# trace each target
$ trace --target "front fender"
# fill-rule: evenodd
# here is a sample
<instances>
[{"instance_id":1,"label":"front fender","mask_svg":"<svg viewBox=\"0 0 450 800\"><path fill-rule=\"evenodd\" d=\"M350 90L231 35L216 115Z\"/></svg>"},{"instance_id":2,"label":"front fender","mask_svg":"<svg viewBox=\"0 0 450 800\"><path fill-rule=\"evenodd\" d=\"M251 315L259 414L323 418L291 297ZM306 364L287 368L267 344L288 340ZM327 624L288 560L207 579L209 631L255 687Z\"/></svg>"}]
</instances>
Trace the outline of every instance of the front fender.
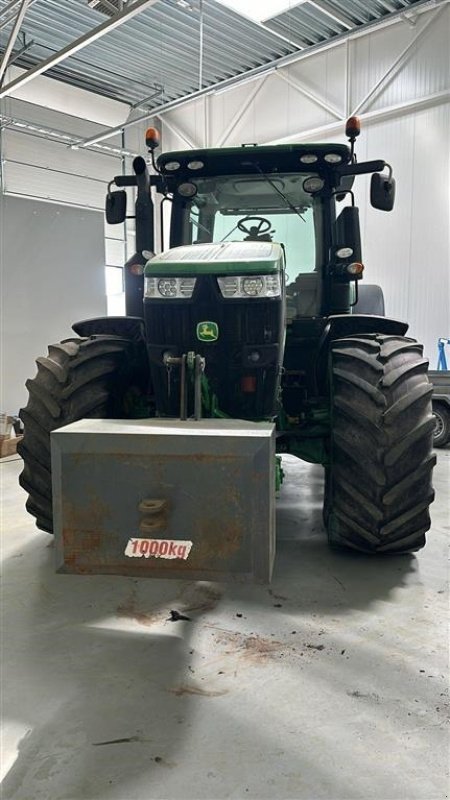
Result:
<instances>
[{"instance_id":1,"label":"front fender","mask_svg":"<svg viewBox=\"0 0 450 800\"><path fill-rule=\"evenodd\" d=\"M327 376L329 351L331 342L341 339L362 334L381 334L397 336L404 336L409 328L407 323L382 316L358 314L345 314L341 315L333 315L328 318L320 339L317 354L315 377L316 381L316 390L318 394L327 394Z\"/></svg>"},{"instance_id":2,"label":"front fender","mask_svg":"<svg viewBox=\"0 0 450 800\"><path fill-rule=\"evenodd\" d=\"M117 336L134 341L145 341L144 323L143 319L136 317L103 317L95 318L79 321L73 324L72 328L77 335L82 337L86 337L98 335L110 335Z\"/></svg>"},{"instance_id":3,"label":"front fender","mask_svg":"<svg viewBox=\"0 0 450 800\"><path fill-rule=\"evenodd\" d=\"M375 333L404 336L409 328L407 323L382 316L359 314L343 315L335 315L328 317L328 321L322 336L323 342L366 333Z\"/></svg>"}]
</instances>

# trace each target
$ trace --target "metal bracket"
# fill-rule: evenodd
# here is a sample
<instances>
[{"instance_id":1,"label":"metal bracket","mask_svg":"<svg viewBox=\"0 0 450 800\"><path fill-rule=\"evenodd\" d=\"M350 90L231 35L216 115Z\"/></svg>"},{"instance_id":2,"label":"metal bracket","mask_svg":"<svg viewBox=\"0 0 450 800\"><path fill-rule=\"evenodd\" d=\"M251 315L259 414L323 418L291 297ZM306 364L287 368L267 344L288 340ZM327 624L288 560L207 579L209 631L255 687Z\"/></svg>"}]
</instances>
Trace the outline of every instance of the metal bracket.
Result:
<instances>
[{"instance_id":1,"label":"metal bracket","mask_svg":"<svg viewBox=\"0 0 450 800\"><path fill-rule=\"evenodd\" d=\"M139 528L142 533L149 534L151 535L155 530L161 529L166 527L167 517L167 509L168 507L166 499L145 499L140 502L138 508L143 517L140 523Z\"/></svg>"},{"instance_id":2,"label":"metal bracket","mask_svg":"<svg viewBox=\"0 0 450 800\"><path fill-rule=\"evenodd\" d=\"M173 356L169 353L164 354L163 362L168 370L175 366L180 368L180 420L187 420L187 405L188 401L187 390L188 389L187 382L188 373L194 373L194 419L199 421L202 417L202 398L201 394L202 378L206 364L206 359L190 350L187 354L183 354L181 357Z\"/></svg>"}]
</instances>

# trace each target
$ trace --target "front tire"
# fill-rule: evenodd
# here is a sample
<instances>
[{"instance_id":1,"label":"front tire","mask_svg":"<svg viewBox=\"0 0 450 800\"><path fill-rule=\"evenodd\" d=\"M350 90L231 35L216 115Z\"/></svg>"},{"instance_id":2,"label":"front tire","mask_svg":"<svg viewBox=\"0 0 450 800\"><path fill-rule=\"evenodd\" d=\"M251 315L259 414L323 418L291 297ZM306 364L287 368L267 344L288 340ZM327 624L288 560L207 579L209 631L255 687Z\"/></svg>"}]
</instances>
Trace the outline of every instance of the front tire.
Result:
<instances>
[{"instance_id":1,"label":"front tire","mask_svg":"<svg viewBox=\"0 0 450 800\"><path fill-rule=\"evenodd\" d=\"M144 345L114 336L94 336L87 338L72 338L50 346L48 356L37 360L38 371L35 378L27 381L26 385L29 392L28 402L19 415L24 424L24 436L17 449L24 462L24 468L18 480L29 496L25 506L36 519L37 528L53 534L52 491L50 441L51 431L83 418L122 418L130 415L128 408L130 391L145 396L148 382L148 366Z\"/></svg>"},{"instance_id":2,"label":"front tire","mask_svg":"<svg viewBox=\"0 0 450 800\"><path fill-rule=\"evenodd\" d=\"M327 470L328 477L324 511L330 545L337 547L349 548L369 553L403 553L418 550L425 545L425 533L430 527L429 506L434 497L430 476L436 459L432 452L434 421L431 406L432 387L427 378L427 360L423 358L423 348L415 340L399 336L368 334L336 341L331 346L330 378L332 399L331 462Z\"/></svg>"}]
</instances>

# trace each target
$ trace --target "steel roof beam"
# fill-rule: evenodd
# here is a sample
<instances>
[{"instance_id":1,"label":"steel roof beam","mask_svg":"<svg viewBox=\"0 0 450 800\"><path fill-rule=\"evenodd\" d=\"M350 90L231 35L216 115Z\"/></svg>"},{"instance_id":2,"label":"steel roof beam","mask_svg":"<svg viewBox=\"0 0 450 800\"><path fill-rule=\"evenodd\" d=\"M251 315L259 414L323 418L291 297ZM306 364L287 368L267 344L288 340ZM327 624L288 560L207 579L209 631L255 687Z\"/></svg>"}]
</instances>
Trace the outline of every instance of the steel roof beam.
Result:
<instances>
[{"instance_id":1,"label":"steel roof beam","mask_svg":"<svg viewBox=\"0 0 450 800\"><path fill-rule=\"evenodd\" d=\"M166 126L168 130L178 138L182 140L189 148L194 149L199 149L200 145L186 134L180 127L171 120L165 118L161 118L157 117L156 119L162 124Z\"/></svg>"},{"instance_id":2,"label":"steel roof beam","mask_svg":"<svg viewBox=\"0 0 450 800\"><path fill-rule=\"evenodd\" d=\"M11 22L14 16L14 9L18 4L21 0L14 0L10 5L3 8L0 12L0 31L7 27ZM36 0L30 0L29 7L33 5L38 1Z\"/></svg>"},{"instance_id":3,"label":"steel roof beam","mask_svg":"<svg viewBox=\"0 0 450 800\"><path fill-rule=\"evenodd\" d=\"M342 120L344 113L340 111L335 107L308 89L301 83L292 78L289 74L286 74L278 69L274 74L280 79L286 82L287 84L319 106L332 116L339 120Z\"/></svg>"},{"instance_id":4,"label":"steel roof beam","mask_svg":"<svg viewBox=\"0 0 450 800\"><path fill-rule=\"evenodd\" d=\"M6 69L7 69L11 54L20 31L21 26L27 10L30 0L22 0L6 46L0 65L0 86L1 86Z\"/></svg>"},{"instance_id":5,"label":"steel roof beam","mask_svg":"<svg viewBox=\"0 0 450 800\"><path fill-rule=\"evenodd\" d=\"M309 0L309 4L320 11L340 25L348 29L354 28L354 23L341 10L337 10L326 2L326 0Z\"/></svg>"},{"instance_id":6,"label":"steel roof beam","mask_svg":"<svg viewBox=\"0 0 450 800\"><path fill-rule=\"evenodd\" d=\"M262 76L261 80L253 87L240 107L233 117L226 129L221 134L216 144L217 148L223 146L235 128L237 124L245 114L247 110L255 99L265 84L268 76L267 74Z\"/></svg>"},{"instance_id":7,"label":"steel roof beam","mask_svg":"<svg viewBox=\"0 0 450 800\"><path fill-rule=\"evenodd\" d=\"M373 103L380 92L385 88L387 83L396 75L408 58L410 52L419 39L424 37L426 31L443 12L445 8L441 8L427 20L423 26L415 35L390 66L365 96L353 109L352 115L355 115L362 111L366 111Z\"/></svg>"},{"instance_id":8,"label":"steel roof beam","mask_svg":"<svg viewBox=\"0 0 450 800\"><path fill-rule=\"evenodd\" d=\"M67 58L101 38L106 34L114 30L156 3L158 0L137 0L131 6L127 6L125 9L68 45L58 52L9 83L0 90L0 99L11 94L19 88L25 85L38 76L43 74Z\"/></svg>"},{"instance_id":9,"label":"steel roof beam","mask_svg":"<svg viewBox=\"0 0 450 800\"><path fill-rule=\"evenodd\" d=\"M13 11L13 9L17 6L20 1L21 0L11 0L11 2L9 3L1 9L0 10L0 18L4 17L4 16Z\"/></svg>"},{"instance_id":10,"label":"steel roof beam","mask_svg":"<svg viewBox=\"0 0 450 800\"><path fill-rule=\"evenodd\" d=\"M121 125L111 128L85 140L79 140L73 147L85 147L110 138L127 128L158 115L164 114L188 102L199 98L206 94L233 88L255 77L262 77L266 74L299 61L315 53L329 49L341 44L349 38L355 38L366 35L368 31L385 27L401 20L405 13L403 9L393 14L373 21L334 37L330 40L310 47L303 51L287 55L245 72L218 82L188 95L184 95L154 108L147 113L127 121ZM418 0L414 5L414 11L435 11L437 6L433 0ZM438 7L441 3L445 4L449 0L437 0Z\"/></svg>"},{"instance_id":11,"label":"steel roof beam","mask_svg":"<svg viewBox=\"0 0 450 800\"><path fill-rule=\"evenodd\" d=\"M230 31L227 37L223 28L216 32L208 28L206 32L208 45L207 51L204 55L205 67L211 70L222 68L232 70L236 69L236 62L240 62L243 68L252 69L251 58L246 53L244 62L244 54L248 46L248 41L240 37L238 31ZM176 44L180 51L194 56L198 55L198 33L187 23L180 20L177 24ZM125 39L129 39L129 47L134 48L139 36L139 28L143 26L143 34L148 24L145 20L139 20L135 26L136 30L122 32L122 43L111 43L111 55L114 48L118 58L123 57L123 47ZM158 34L163 42L165 35L173 38L173 26L163 10L158 9ZM176 68L170 71L185 75L185 63L180 59ZM154 47L148 53L148 58L154 57L155 53L160 54L160 44L155 40ZM170 64L164 64L165 73L169 68ZM220 55L215 54L220 48ZM154 65L154 69L158 69L158 65Z\"/></svg>"},{"instance_id":12,"label":"steel roof beam","mask_svg":"<svg viewBox=\"0 0 450 800\"><path fill-rule=\"evenodd\" d=\"M437 106L443 104L448 103L450 99L450 90L443 90L418 99L413 99L380 109L360 113L360 119L362 123L369 125L386 119L395 118L415 111L419 111ZM287 136L261 142L262 145L289 144L293 142L298 143L309 141L319 141L320 137L332 134L343 134L343 123L333 122L311 129L294 133Z\"/></svg>"},{"instance_id":13,"label":"steel roof beam","mask_svg":"<svg viewBox=\"0 0 450 800\"><path fill-rule=\"evenodd\" d=\"M397 8L393 3L388 0L378 0L378 3L390 13L397 10Z\"/></svg>"},{"instance_id":14,"label":"steel roof beam","mask_svg":"<svg viewBox=\"0 0 450 800\"><path fill-rule=\"evenodd\" d=\"M8 66L12 66L15 62L31 49L36 44L34 40L24 43L22 47L11 55Z\"/></svg>"}]
</instances>

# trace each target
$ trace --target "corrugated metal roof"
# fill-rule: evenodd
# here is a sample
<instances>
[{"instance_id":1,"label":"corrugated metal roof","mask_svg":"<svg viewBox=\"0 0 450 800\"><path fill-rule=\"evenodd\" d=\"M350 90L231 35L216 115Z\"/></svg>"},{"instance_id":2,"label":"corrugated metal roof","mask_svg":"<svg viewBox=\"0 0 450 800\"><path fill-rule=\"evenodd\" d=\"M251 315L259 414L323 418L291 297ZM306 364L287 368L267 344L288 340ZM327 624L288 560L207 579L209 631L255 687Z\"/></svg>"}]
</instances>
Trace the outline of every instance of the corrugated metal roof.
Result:
<instances>
[{"instance_id":1,"label":"corrugated metal roof","mask_svg":"<svg viewBox=\"0 0 450 800\"><path fill-rule=\"evenodd\" d=\"M424 0L307 0L268 20L263 25L255 23L214 0L158 0L153 6L50 70L49 76L118 100L150 109L199 89L200 59L200 11L202 7L203 35L202 86L211 86L220 81L324 42L395 12L411 9ZM118 5L118 0L110 0L93 8L88 5L88 0L32 0L20 33L35 43L15 64L30 68L105 21L111 13L106 6ZM4 49L12 23L11 9L15 0L0 0L0 51ZM16 45L17 51L23 42Z\"/></svg>"}]
</instances>

